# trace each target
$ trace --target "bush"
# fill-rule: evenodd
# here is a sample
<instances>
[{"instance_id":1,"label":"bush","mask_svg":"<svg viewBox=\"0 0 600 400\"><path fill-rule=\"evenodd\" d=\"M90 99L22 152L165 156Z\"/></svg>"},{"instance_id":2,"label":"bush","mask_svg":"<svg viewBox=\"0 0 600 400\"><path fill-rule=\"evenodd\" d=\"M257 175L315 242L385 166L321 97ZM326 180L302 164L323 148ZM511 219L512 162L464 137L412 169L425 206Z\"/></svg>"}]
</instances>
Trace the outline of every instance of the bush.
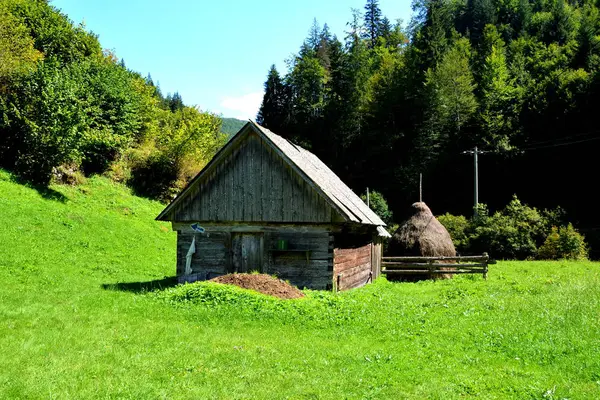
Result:
<instances>
[{"instance_id":1,"label":"bush","mask_svg":"<svg viewBox=\"0 0 600 400\"><path fill-rule=\"evenodd\" d=\"M131 169L131 177L127 183L134 189L136 194L147 197L167 201L175 195L173 185L177 180L179 169L177 162L164 154L154 153Z\"/></svg>"},{"instance_id":2,"label":"bush","mask_svg":"<svg viewBox=\"0 0 600 400\"><path fill-rule=\"evenodd\" d=\"M457 216L447 213L437 217L438 221L447 229L451 237L455 247L458 252L464 252L468 250L469 246L469 239L467 235L467 231L469 227L469 220L465 217L461 215Z\"/></svg>"},{"instance_id":3,"label":"bush","mask_svg":"<svg viewBox=\"0 0 600 400\"><path fill-rule=\"evenodd\" d=\"M570 223L566 226L558 227L553 226L543 245L538 249L538 259L568 259L579 260L586 259L588 254L587 248L584 237Z\"/></svg>"},{"instance_id":4,"label":"bush","mask_svg":"<svg viewBox=\"0 0 600 400\"><path fill-rule=\"evenodd\" d=\"M545 224L543 218L537 210L521 203L515 195L510 203L501 211L497 211L491 216L484 205L480 205L477 216L473 218L470 231L470 237L471 251L477 253L488 252L497 258L510 259L523 259L535 257L537 253L537 244L542 242L545 235L544 228Z\"/></svg>"},{"instance_id":5,"label":"bush","mask_svg":"<svg viewBox=\"0 0 600 400\"><path fill-rule=\"evenodd\" d=\"M485 204L478 204L477 216L468 219L464 217L447 214L438 217L439 221L444 225L450 234L457 250L464 253L478 254L487 252L495 258L512 259L542 258L549 259L563 258L580 259L586 257L587 251L584 239L571 225L564 225L565 212L560 207L553 210L547 210L539 211L522 203L515 195L510 203L502 210L494 212L491 216Z\"/></svg>"},{"instance_id":6,"label":"bush","mask_svg":"<svg viewBox=\"0 0 600 400\"><path fill-rule=\"evenodd\" d=\"M369 207L387 224L385 225L389 225L392 223L393 215L392 211L390 210L386 201L382 194L376 191L369 192ZM365 195L361 195L361 199L366 203L367 203L366 193Z\"/></svg>"},{"instance_id":7,"label":"bush","mask_svg":"<svg viewBox=\"0 0 600 400\"><path fill-rule=\"evenodd\" d=\"M119 155L119 150L116 146L108 144L108 140L99 140L90 138L82 147L83 158L82 160L81 167L85 174L88 175L105 172L109 169L111 165Z\"/></svg>"},{"instance_id":8,"label":"bush","mask_svg":"<svg viewBox=\"0 0 600 400\"><path fill-rule=\"evenodd\" d=\"M184 107L175 112L165 111L162 116L160 131L156 138L140 145L140 151L130 153L136 153L131 163L131 178L128 182L136 192L141 195L162 200L171 200L208 162L214 155L226 142L226 135L220 133L220 119L214 115L207 113L203 113L191 107Z\"/></svg>"}]
</instances>

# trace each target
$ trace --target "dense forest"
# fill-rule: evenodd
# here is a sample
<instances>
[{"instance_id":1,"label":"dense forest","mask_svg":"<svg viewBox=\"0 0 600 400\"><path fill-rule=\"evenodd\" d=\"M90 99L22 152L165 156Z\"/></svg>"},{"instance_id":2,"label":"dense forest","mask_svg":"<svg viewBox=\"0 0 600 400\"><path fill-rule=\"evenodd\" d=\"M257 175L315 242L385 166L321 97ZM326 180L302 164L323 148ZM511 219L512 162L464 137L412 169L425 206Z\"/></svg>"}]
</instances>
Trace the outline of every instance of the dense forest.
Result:
<instances>
[{"instance_id":1,"label":"dense forest","mask_svg":"<svg viewBox=\"0 0 600 400\"><path fill-rule=\"evenodd\" d=\"M505 207L514 194L527 203L543 209L561 206L593 243L600 217L596 209L594 182L598 169L595 157L600 149L600 18L598 2L594 0L417 0L413 5L413 18L407 26L383 16L377 0L368 0L364 10L354 10L344 38L340 39L315 21L299 51L288 62L288 69L283 76L273 65L267 76L264 99L257 118L259 123L311 149L359 193L367 187L381 191L397 217L401 218L412 202L418 199L419 173L423 174L423 197L436 213L449 212L466 215L473 214L474 156L463 153L476 147L484 153L479 155L479 201L494 209Z\"/></svg>"},{"instance_id":2,"label":"dense forest","mask_svg":"<svg viewBox=\"0 0 600 400\"><path fill-rule=\"evenodd\" d=\"M163 95L150 76L144 77L130 69L111 52L102 49L97 37L82 26L77 26L45 0L1 0L0 5L0 166L13 171L26 181L43 186L52 180L77 181L92 173L104 173L116 180L127 182L140 194L168 200L204 165L227 140L227 136L221 133L221 119L214 115L186 106L178 93Z\"/></svg>"}]
</instances>

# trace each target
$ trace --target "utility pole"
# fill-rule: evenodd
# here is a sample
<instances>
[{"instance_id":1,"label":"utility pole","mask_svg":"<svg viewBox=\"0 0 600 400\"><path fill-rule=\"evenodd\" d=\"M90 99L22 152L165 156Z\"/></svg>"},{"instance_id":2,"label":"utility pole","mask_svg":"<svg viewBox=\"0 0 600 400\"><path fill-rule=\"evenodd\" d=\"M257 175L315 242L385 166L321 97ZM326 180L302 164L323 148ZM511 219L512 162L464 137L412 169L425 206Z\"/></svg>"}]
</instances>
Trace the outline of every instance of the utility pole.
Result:
<instances>
[{"instance_id":1,"label":"utility pole","mask_svg":"<svg viewBox=\"0 0 600 400\"><path fill-rule=\"evenodd\" d=\"M370 202L369 189L367 186L366 190L366 194L367 206L370 207Z\"/></svg>"},{"instance_id":2,"label":"utility pole","mask_svg":"<svg viewBox=\"0 0 600 400\"><path fill-rule=\"evenodd\" d=\"M478 155L487 153L478 149L476 145L473 150L463 151L462 154L469 154L474 156L474 215L477 216L477 205L479 204L478 197L479 188L478 187Z\"/></svg>"}]
</instances>

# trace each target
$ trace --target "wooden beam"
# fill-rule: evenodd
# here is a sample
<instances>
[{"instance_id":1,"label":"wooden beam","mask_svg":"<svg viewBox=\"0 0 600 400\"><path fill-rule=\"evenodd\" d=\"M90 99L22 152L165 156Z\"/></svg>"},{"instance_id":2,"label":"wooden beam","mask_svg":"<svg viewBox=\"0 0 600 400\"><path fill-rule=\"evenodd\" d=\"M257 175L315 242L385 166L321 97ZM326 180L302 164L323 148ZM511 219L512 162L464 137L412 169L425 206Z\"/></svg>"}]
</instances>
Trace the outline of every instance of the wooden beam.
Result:
<instances>
[{"instance_id":1,"label":"wooden beam","mask_svg":"<svg viewBox=\"0 0 600 400\"><path fill-rule=\"evenodd\" d=\"M401 275L403 274L407 275L416 274L465 274L484 273L484 270L472 270L468 271L460 270L432 270L434 271L420 269L416 270L384 270L380 273L385 274Z\"/></svg>"},{"instance_id":2,"label":"wooden beam","mask_svg":"<svg viewBox=\"0 0 600 400\"><path fill-rule=\"evenodd\" d=\"M458 264L436 263L416 263L394 262L387 262L383 261L382 266L389 267L396 269L409 268L445 268L443 267L452 268L458 268L462 269L471 268L483 268L487 265L484 263Z\"/></svg>"},{"instance_id":3,"label":"wooden beam","mask_svg":"<svg viewBox=\"0 0 600 400\"><path fill-rule=\"evenodd\" d=\"M485 261L489 260L489 256L486 254L479 256L460 256L448 257L444 256L436 257L416 257L418 256L410 257L382 257L383 261L396 261L411 262L434 261L459 261L466 260L481 261Z\"/></svg>"}]
</instances>

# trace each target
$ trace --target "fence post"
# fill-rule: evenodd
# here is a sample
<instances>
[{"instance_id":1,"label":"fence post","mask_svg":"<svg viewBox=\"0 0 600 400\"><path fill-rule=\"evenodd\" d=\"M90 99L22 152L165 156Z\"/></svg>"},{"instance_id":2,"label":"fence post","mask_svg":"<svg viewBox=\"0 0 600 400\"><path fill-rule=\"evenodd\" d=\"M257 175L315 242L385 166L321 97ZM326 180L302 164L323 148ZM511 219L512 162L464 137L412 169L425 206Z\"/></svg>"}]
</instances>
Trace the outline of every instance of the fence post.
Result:
<instances>
[{"instance_id":1,"label":"fence post","mask_svg":"<svg viewBox=\"0 0 600 400\"><path fill-rule=\"evenodd\" d=\"M483 253L484 261L484 271L483 276L484 280L487 280L488 265L489 257L488 253L486 252Z\"/></svg>"}]
</instances>

